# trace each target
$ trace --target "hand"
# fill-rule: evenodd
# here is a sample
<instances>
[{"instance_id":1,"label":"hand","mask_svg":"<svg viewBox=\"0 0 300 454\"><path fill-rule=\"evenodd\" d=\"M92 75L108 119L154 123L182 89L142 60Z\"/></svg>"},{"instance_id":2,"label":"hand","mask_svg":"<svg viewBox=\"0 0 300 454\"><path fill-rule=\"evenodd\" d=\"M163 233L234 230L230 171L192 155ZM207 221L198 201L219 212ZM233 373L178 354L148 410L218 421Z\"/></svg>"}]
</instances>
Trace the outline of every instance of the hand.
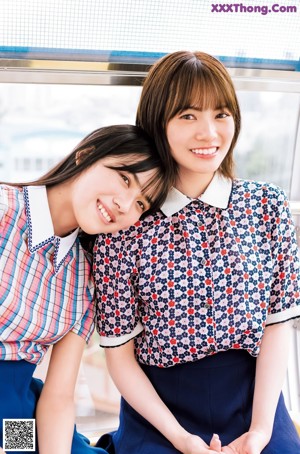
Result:
<instances>
[{"instance_id":1,"label":"hand","mask_svg":"<svg viewBox=\"0 0 300 454\"><path fill-rule=\"evenodd\" d=\"M185 442L185 446L182 454L214 454L221 453L221 443L218 435L214 434L210 442L209 447L200 437L191 434L186 437Z\"/></svg>"},{"instance_id":2,"label":"hand","mask_svg":"<svg viewBox=\"0 0 300 454\"><path fill-rule=\"evenodd\" d=\"M223 447L221 452L228 454L260 454L269 442L270 438L268 435L262 432L252 430L247 432L232 442L227 446Z\"/></svg>"},{"instance_id":3,"label":"hand","mask_svg":"<svg viewBox=\"0 0 300 454\"><path fill-rule=\"evenodd\" d=\"M0 448L0 454L6 454L1 447Z\"/></svg>"}]
</instances>

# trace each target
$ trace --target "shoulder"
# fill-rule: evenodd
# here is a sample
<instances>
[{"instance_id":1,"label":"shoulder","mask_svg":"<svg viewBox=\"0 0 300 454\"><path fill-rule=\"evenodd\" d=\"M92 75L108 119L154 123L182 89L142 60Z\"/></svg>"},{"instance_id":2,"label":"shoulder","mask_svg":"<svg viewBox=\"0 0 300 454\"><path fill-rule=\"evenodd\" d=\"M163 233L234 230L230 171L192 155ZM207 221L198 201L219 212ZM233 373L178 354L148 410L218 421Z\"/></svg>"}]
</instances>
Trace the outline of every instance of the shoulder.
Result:
<instances>
[{"instance_id":1,"label":"shoulder","mask_svg":"<svg viewBox=\"0 0 300 454\"><path fill-rule=\"evenodd\" d=\"M287 200L287 196L284 190L278 186L274 184L261 181L248 180L238 179L234 179L232 189L232 199L240 198L249 199L249 201L260 202L264 204L278 205Z\"/></svg>"},{"instance_id":2,"label":"shoulder","mask_svg":"<svg viewBox=\"0 0 300 454\"><path fill-rule=\"evenodd\" d=\"M0 187L0 215L1 219L10 209L16 212L23 208L23 204L22 189L12 186L1 184Z\"/></svg>"}]
</instances>

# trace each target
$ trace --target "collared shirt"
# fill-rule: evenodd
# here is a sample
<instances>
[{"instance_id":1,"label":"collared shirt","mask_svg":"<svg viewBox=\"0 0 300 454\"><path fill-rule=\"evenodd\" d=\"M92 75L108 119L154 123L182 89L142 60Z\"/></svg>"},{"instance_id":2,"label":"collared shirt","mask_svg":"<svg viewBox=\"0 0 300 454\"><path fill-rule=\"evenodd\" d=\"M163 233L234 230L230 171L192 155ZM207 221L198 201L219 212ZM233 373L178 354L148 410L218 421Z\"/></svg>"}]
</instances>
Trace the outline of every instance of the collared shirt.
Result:
<instances>
[{"instance_id":1,"label":"collared shirt","mask_svg":"<svg viewBox=\"0 0 300 454\"><path fill-rule=\"evenodd\" d=\"M55 343L70 331L75 333L88 340L93 330L94 311L93 306L93 292L94 288L91 278L91 266L77 237L78 230L63 238L55 237L45 186L18 188L1 185L0 190L0 360L26 360L33 363L39 363L50 345Z\"/></svg>"},{"instance_id":2,"label":"collared shirt","mask_svg":"<svg viewBox=\"0 0 300 454\"><path fill-rule=\"evenodd\" d=\"M197 199L190 199L174 188L171 192L161 211L150 216L127 231L105 237L101 235L95 245L94 256L94 273L96 282L97 316L97 326L102 346L114 346L122 344L135 337L136 356L140 362L161 367L169 367L179 363L194 361L226 349L244 349L254 356L258 355L265 326L300 316L300 292L299 259L294 228L285 193L274 185L242 180L229 180L216 173L205 193Z\"/></svg>"}]
</instances>

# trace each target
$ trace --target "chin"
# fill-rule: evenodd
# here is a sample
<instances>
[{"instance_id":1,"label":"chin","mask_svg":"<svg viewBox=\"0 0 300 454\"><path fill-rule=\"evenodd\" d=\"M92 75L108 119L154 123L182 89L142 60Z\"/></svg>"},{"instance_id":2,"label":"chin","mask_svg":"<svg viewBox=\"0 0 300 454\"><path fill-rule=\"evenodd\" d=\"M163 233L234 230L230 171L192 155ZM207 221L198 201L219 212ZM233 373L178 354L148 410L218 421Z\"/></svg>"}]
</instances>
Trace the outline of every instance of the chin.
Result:
<instances>
[{"instance_id":1,"label":"chin","mask_svg":"<svg viewBox=\"0 0 300 454\"><path fill-rule=\"evenodd\" d=\"M90 235L96 235L102 233L109 233L111 229L110 226L105 226L101 225L101 226L98 225L94 227L90 225L83 225L85 226L80 226L81 229L85 234Z\"/></svg>"},{"instance_id":2,"label":"chin","mask_svg":"<svg viewBox=\"0 0 300 454\"><path fill-rule=\"evenodd\" d=\"M102 227L102 233L106 234L111 233L115 233L122 229L122 227L115 224L111 224L113 225L107 225Z\"/></svg>"}]
</instances>

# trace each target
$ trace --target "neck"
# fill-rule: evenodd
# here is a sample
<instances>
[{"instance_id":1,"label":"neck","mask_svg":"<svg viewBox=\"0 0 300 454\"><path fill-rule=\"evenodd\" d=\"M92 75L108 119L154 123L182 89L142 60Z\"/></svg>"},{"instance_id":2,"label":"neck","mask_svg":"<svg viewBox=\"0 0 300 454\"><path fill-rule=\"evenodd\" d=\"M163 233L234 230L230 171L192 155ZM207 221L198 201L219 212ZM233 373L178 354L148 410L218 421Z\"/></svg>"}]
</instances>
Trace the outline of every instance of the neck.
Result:
<instances>
[{"instance_id":1,"label":"neck","mask_svg":"<svg viewBox=\"0 0 300 454\"><path fill-rule=\"evenodd\" d=\"M76 223L72 212L70 209L70 205L68 197L69 192L66 184L60 184L47 188L48 201L55 235L61 237L67 236L74 230L79 226Z\"/></svg>"},{"instance_id":2,"label":"neck","mask_svg":"<svg viewBox=\"0 0 300 454\"><path fill-rule=\"evenodd\" d=\"M203 174L181 170L177 179L175 186L177 189L188 197L193 198L197 198L201 196L205 191L212 179L214 175L213 173Z\"/></svg>"}]
</instances>

